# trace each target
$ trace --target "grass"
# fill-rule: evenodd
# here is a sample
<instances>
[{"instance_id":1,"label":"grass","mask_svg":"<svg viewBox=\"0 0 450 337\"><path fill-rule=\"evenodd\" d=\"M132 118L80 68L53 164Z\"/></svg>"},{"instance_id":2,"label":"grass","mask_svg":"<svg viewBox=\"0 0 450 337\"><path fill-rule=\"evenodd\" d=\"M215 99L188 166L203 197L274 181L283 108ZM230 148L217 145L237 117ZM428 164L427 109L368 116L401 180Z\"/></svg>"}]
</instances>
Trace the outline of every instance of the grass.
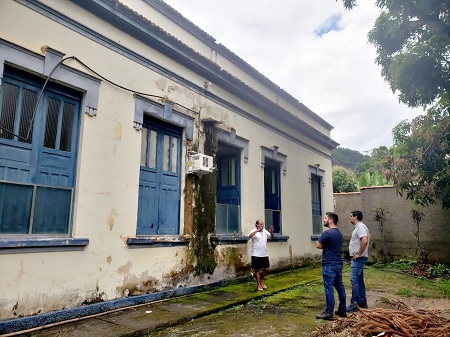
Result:
<instances>
[{"instance_id":1,"label":"grass","mask_svg":"<svg viewBox=\"0 0 450 337\"><path fill-rule=\"evenodd\" d=\"M450 299L450 280L440 280L436 282L436 286L439 291L443 292L448 299Z\"/></svg>"},{"instance_id":2,"label":"grass","mask_svg":"<svg viewBox=\"0 0 450 337\"><path fill-rule=\"evenodd\" d=\"M367 291L368 290L386 292L388 291L400 296L408 297L431 298L440 298L445 297L450 298L450 281L433 281L412 276L407 274L403 274L401 270L395 269L387 269L381 270L367 265L364 271L364 278ZM347 289L351 289L351 285L349 279L350 275L350 271L344 271L344 283Z\"/></svg>"}]
</instances>

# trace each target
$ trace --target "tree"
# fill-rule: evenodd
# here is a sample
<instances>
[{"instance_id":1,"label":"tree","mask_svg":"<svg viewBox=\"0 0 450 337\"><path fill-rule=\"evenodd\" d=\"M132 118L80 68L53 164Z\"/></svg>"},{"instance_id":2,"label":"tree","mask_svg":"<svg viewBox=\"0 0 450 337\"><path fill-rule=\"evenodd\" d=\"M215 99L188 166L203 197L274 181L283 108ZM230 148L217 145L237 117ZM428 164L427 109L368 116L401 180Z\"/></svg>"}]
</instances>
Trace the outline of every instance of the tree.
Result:
<instances>
[{"instance_id":1,"label":"tree","mask_svg":"<svg viewBox=\"0 0 450 337\"><path fill-rule=\"evenodd\" d=\"M359 187L379 186L392 185L394 181L389 181L380 173L375 171L371 175L370 172L366 172L361 175L358 180Z\"/></svg>"},{"instance_id":2,"label":"tree","mask_svg":"<svg viewBox=\"0 0 450 337\"><path fill-rule=\"evenodd\" d=\"M383 167L387 157L390 153L390 149L385 146L381 146L372 150L370 156L365 156L363 160L357 165L355 172L357 176L361 176L363 174L368 172L371 176L376 172L381 174L383 171Z\"/></svg>"},{"instance_id":3,"label":"tree","mask_svg":"<svg viewBox=\"0 0 450 337\"><path fill-rule=\"evenodd\" d=\"M426 107L431 105L436 101L448 96L450 92L450 19L449 15L450 7L450 0L375 0L376 4L382 11L368 37L370 42L376 47L377 56L376 61L382 68L382 75L389 84L393 92L398 92L400 101L411 107L421 106ZM350 9L356 6L356 0L342 0L345 8Z\"/></svg>"},{"instance_id":4,"label":"tree","mask_svg":"<svg viewBox=\"0 0 450 337\"><path fill-rule=\"evenodd\" d=\"M393 139L394 143L393 154L386 163L386 177L393 179L399 193L423 206L434 203L437 199L441 199L443 208L450 208L450 117L448 106L438 104L429 109L426 114L416 117L412 122L402 121L393 129Z\"/></svg>"},{"instance_id":5,"label":"tree","mask_svg":"<svg viewBox=\"0 0 450 337\"><path fill-rule=\"evenodd\" d=\"M332 169L333 189L333 193L349 192L353 192L358 191L358 185L355 176L353 172L341 166L334 166Z\"/></svg>"},{"instance_id":6,"label":"tree","mask_svg":"<svg viewBox=\"0 0 450 337\"><path fill-rule=\"evenodd\" d=\"M424 115L416 117L411 123L403 121L393 129L394 151L386 165L386 176L393 179L399 193L421 205L429 205L439 198L444 208L450 208L450 137L449 133L450 117L450 0L375 0L375 4L382 10L368 36L369 42L376 46L376 61L382 68L381 74L394 92L398 92L399 100L411 107L421 106L428 110ZM341 0L346 8L350 9L356 6L357 0Z\"/></svg>"}]
</instances>

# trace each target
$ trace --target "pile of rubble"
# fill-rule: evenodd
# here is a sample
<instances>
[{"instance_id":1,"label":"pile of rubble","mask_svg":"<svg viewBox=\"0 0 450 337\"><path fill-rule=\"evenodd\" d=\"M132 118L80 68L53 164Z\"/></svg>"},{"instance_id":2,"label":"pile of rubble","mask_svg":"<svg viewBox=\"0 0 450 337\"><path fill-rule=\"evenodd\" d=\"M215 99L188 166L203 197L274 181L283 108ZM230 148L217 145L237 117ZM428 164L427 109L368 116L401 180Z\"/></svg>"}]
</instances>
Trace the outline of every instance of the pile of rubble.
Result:
<instances>
[{"instance_id":1,"label":"pile of rubble","mask_svg":"<svg viewBox=\"0 0 450 337\"><path fill-rule=\"evenodd\" d=\"M395 306L398 308L388 309L377 308L372 310L359 308L359 312L350 315L346 318L338 318L330 324L323 324L319 326L312 333L312 337L325 337L329 336L338 337L370 337L374 336L393 337L450 337L450 320L444 317L440 316L438 312L426 310L416 310L399 301L391 301L391 305Z\"/></svg>"}]
</instances>

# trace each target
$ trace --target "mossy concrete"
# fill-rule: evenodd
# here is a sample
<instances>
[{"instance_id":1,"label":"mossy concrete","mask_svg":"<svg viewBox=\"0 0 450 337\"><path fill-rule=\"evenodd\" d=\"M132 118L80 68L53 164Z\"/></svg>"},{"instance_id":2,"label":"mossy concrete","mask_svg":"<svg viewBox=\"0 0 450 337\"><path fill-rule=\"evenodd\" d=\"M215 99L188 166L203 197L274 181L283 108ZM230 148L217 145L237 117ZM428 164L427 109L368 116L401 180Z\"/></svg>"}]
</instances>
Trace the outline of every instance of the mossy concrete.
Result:
<instances>
[{"instance_id":1,"label":"mossy concrete","mask_svg":"<svg viewBox=\"0 0 450 337\"><path fill-rule=\"evenodd\" d=\"M266 282L268 289L262 292L256 290L256 281L250 278L241 278L239 283L233 283L220 287L205 287L203 291L192 295L174 298L138 306L89 318L66 324L23 334L23 336L44 337L78 337L91 335L94 330L97 337L141 336L150 335L155 336L156 331L172 327L178 324L188 322L192 319L216 314L221 315L227 310L244 305L251 305L253 312L265 312L269 315L268 319L276 319L282 314L285 318L292 318L292 322L298 319L298 313L307 310L322 302L317 300L322 294L311 292L312 287L321 289L321 267L305 267L303 268L271 274L267 277ZM240 324L238 319L232 319L233 324ZM90 324L83 324L87 319ZM279 328L283 326L280 321Z\"/></svg>"},{"instance_id":2,"label":"mossy concrete","mask_svg":"<svg viewBox=\"0 0 450 337\"><path fill-rule=\"evenodd\" d=\"M217 264L214 247L211 243L211 237L215 236L216 195L216 190L217 174L215 170L214 172L207 174L193 177L194 187L193 227L193 233L191 241L191 251L194 262L194 271L195 275L213 274ZM217 142L211 125L205 124L204 129L205 136L204 153L214 158L217 152Z\"/></svg>"},{"instance_id":3,"label":"mossy concrete","mask_svg":"<svg viewBox=\"0 0 450 337\"><path fill-rule=\"evenodd\" d=\"M252 299L238 305L234 305L230 308L186 323L181 325L173 326L150 335L156 337L195 336L244 335L246 330L251 336L307 336L314 327L320 322L314 316L323 310L323 286L321 282L321 267L313 269L307 268L283 273L267 279L269 292L263 292L263 296L258 296L257 291ZM223 296L232 294L236 291L247 291L248 284L223 287L218 290L212 290L206 293L194 295L205 300L211 296L221 297L223 303L228 299ZM274 284L276 283L283 284L280 291ZM254 283L249 285L253 289ZM287 290L284 286L290 286Z\"/></svg>"}]
</instances>

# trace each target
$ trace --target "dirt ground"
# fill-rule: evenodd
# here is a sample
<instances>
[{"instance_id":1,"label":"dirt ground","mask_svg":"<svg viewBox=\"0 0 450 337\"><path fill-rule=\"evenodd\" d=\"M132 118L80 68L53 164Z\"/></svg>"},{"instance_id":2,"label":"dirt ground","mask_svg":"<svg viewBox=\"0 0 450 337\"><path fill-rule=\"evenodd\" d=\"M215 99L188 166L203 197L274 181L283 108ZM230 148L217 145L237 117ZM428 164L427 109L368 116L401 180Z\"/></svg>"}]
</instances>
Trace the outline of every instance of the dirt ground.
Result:
<instances>
[{"instance_id":1,"label":"dirt ground","mask_svg":"<svg viewBox=\"0 0 450 337\"><path fill-rule=\"evenodd\" d=\"M386 304L383 298L387 298L391 300L397 300L402 302L414 309L420 309L434 311L439 311L441 315L445 317L450 319L450 300L445 298L431 298L409 297L399 296L394 294L390 291L383 292L379 291L371 291L367 291L367 296L368 304L369 308L389 308L390 306Z\"/></svg>"}]
</instances>

